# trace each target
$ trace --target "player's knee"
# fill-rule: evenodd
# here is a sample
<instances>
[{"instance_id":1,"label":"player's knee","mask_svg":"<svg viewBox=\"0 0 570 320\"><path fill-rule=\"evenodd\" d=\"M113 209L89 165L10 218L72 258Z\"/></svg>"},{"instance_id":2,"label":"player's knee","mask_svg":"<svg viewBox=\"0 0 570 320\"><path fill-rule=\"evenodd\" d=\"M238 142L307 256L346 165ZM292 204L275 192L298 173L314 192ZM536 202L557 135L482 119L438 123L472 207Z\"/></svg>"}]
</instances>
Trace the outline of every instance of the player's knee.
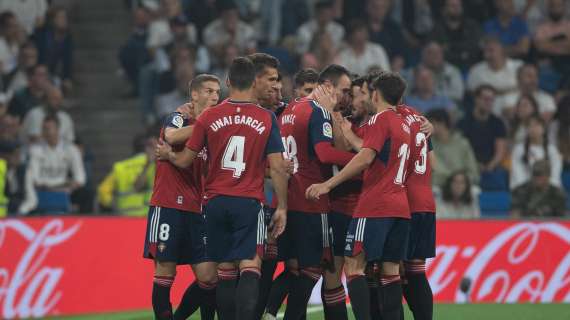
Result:
<instances>
[{"instance_id":1,"label":"player's knee","mask_svg":"<svg viewBox=\"0 0 570 320\"><path fill-rule=\"evenodd\" d=\"M399 275L400 273L400 264L395 262L382 262L381 273L383 275Z\"/></svg>"},{"instance_id":2,"label":"player's knee","mask_svg":"<svg viewBox=\"0 0 570 320\"><path fill-rule=\"evenodd\" d=\"M174 262L164 262L156 261L155 268L155 275L158 276L166 276L175 277L176 273L176 263Z\"/></svg>"},{"instance_id":3,"label":"player's knee","mask_svg":"<svg viewBox=\"0 0 570 320\"><path fill-rule=\"evenodd\" d=\"M342 285L341 278L341 270L343 269L336 269L335 273L331 273L327 271L323 274L325 288L329 289L336 288Z\"/></svg>"},{"instance_id":4,"label":"player's knee","mask_svg":"<svg viewBox=\"0 0 570 320\"><path fill-rule=\"evenodd\" d=\"M197 279L202 282L209 283L213 283L217 282L217 271L215 263L207 262L203 263L202 263L192 266L193 271L195 274Z\"/></svg>"},{"instance_id":5,"label":"player's knee","mask_svg":"<svg viewBox=\"0 0 570 320\"><path fill-rule=\"evenodd\" d=\"M366 267L366 262L364 258L364 255L361 254L354 257L345 257L344 265L345 273L348 277L348 275L360 274L364 274Z\"/></svg>"}]
</instances>

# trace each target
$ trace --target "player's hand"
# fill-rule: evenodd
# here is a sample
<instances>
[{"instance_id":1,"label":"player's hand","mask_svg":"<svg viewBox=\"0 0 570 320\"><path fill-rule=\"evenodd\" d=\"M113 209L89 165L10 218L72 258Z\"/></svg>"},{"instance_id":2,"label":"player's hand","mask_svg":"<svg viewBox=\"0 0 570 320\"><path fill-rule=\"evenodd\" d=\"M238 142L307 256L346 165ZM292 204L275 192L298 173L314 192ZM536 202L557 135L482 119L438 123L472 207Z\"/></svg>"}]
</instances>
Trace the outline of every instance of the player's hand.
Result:
<instances>
[{"instance_id":1,"label":"player's hand","mask_svg":"<svg viewBox=\"0 0 570 320\"><path fill-rule=\"evenodd\" d=\"M433 131L433 125L426 117L422 116L420 116L421 121L421 125L420 128L421 132L426 134L427 137L429 137L432 135Z\"/></svg>"},{"instance_id":2,"label":"player's hand","mask_svg":"<svg viewBox=\"0 0 570 320\"><path fill-rule=\"evenodd\" d=\"M306 198L310 200L316 200L320 199L320 196L326 194L330 192L330 188L325 183L321 183L319 184L314 184L307 188L306 193Z\"/></svg>"},{"instance_id":3,"label":"player's hand","mask_svg":"<svg viewBox=\"0 0 570 320\"><path fill-rule=\"evenodd\" d=\"M340 124L341 129L344 135L346 136L348 132L349 133L352 132L352 123L345 118L341 118L343 119L339 122Z\"/></svg>"},{"instance_id":4,"label":"player's hand","mask_svg":"<svg viewBox=\"0 0 570 320\"><path fill-rule=\"evenodd\" d=\"M176 112L178 112L184 115L185 118L189 119L193 113L193 107L191 102L189 102L177 107Z\"/></svg>"},{"instance_id":5,"label":"player's hand","mask_svg":"<svg viewBox=\"0 0 570 320\"><path fill-rule=\"evenodd\" d=\"M322 106L330 112L332 113L334 109L337 104L337 100L336 95L333 90L323 85L320 85L315 88L314 95L315 100Z\"/></svg>"},{"instance_id":6,"label":"player's hand","mask_svg":"<svg viewBox=\"0 0 570 320\"><path fill-rule=\"evenodd\" d=\"M292 175L290 174L294 174L294 169L295 169L294 165L294 161L290 159L284 159L284 162L286 169L287 174Z\"/></svg>"},{"instance_id":7,"label":"player's hand","mask_svg":"<svg viewBox=\"0 0 570 320\"><path fill-rule=\"evenodd\" d=\"M286 226L287 214L287 210L283 208L277 208L273 214L269 227L270 232L273 239L277 239L284 231Z\"/></svg>"},{"instance_id":8,"label":"player's hand","mask_svg":"<svg viewBox=\"0 0 570 320\"><path fill-rule=\"evenodd\" d=\"M166 161L170 160L169 159L169 154L172 150L171 146L164 142L164 140L160 139L159 140L155 149L155 155L157 160Z\"/></svg>"}]
</instances>

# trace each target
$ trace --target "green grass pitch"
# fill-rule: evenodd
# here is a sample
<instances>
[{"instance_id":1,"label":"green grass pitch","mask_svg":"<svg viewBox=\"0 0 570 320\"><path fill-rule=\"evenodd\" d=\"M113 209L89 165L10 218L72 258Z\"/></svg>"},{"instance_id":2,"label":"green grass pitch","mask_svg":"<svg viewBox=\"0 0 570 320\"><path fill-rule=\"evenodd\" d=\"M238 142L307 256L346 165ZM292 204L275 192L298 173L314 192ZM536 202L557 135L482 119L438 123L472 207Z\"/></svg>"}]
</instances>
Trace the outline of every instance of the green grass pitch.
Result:
<instances>
[{"instance_id":1,"label":"green grass pitch","mask_svg":"<svg viewBox=\"0 0 570 320\"><path fill-rule=\"evenodd\" d=\"M448 304L436 304L434 307L434 319L439 320L503 320L507 319L524 320L540 320L544 319L553 320L570 320L570 304L470 304L466 305ZM153 320L152 311L139 311L136 312L105 314L78 316L69 317L49 318L50 319L81 320L94 320L98 319L113 320ZM320 307L310 307L307 318L311 320L317 320L324 319ZM406 307L405 319L414 319ZM194 315L190 320L196 320L200 319L198 315ZM354 318L349 309L349 319L353 320Z\"/></svg>"}]
</instances>

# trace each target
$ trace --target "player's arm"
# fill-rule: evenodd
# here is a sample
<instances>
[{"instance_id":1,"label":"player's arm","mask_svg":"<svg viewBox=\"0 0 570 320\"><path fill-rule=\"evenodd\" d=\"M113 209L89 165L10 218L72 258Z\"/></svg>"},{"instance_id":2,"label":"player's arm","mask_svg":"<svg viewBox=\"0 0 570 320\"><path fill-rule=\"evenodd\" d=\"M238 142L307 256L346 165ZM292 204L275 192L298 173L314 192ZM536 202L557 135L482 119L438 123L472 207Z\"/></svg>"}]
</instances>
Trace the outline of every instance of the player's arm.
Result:
<instances>
[{"instance_id":1,"label":"player's arm","mask_svg":"<svg viewBox=\"0 0 570 320\"><path fill-rule=\"evenodd\" d=\"M283 157L284 147L279 132L275 116L272 113L272 126L265 150L269 164L269 172L277 199L278 203L270 224L271 233L274 238L279 237L285 229L287 216L287 200L288 178L288 161L284 160Z\"/></svg>"},{"instance_id":2,"label":"player's arm","mask_svg":"<svg viewBox=\"0 0 570 320\"><path fill-rule=\"evenodd\" d=\"M164 132L164 139L168 144L173 145L185 143L192 134L194 127L195 126L184 126L186 127L177 128L171 127L167 127Z\"/></svg>"},{"instance_id":3,"label":"player's arm","mask_svg":"<svg viewBox=\"0 0 570 320\"><path fill-rule=\"evenodd\" d=\"M306 192L306 197L309 199L319 199L320 195L326 194L335 187L344 182L358 175L367 168L369 167L376 157L376 151L369 148L362 148L360 152L336 175L323 183L311 185Z\"/></svg>"},{"instance_id":4,"label":"player's arm","mask_svg":"<svg viewBox=\"0 0 570 320\"><path fill-rule=\"evenodd\" d=\"M179 152L174 152L170 145L161 140L158 144L155 151L156 158L161 161L170 161L174 165L180 168L186 168L192 164L198 153L192 150L187 147Z\"/></svg>"},{"instance_id":5,"label":"player's arm","mask_svg":"<svg viewBox=\"0 0 570 320\"><path fill-rule=\"evenodd\" d=\"M318 106L314 108L309 121L309 135L310 143L313 147L316 155L320 162L324 164L334 164L342 166L346 165L354 155L348 152L335 149L333 145L333 130L331 122L331 114L322 107Z\"/></svg>"},{"instance_id":6,"label":"player's arm","mask_svg":"<svg viewBox=\"0 0 570 320\"><path fill-rule=\"evenodd\" d=\"M346 119L343 118L342 122L340 123L343 134L346 140L354 151L358 152L360 151L362 147L363 139L357 136L353 130L352 129L352 123Z\"/></svg>"}]
</instances>

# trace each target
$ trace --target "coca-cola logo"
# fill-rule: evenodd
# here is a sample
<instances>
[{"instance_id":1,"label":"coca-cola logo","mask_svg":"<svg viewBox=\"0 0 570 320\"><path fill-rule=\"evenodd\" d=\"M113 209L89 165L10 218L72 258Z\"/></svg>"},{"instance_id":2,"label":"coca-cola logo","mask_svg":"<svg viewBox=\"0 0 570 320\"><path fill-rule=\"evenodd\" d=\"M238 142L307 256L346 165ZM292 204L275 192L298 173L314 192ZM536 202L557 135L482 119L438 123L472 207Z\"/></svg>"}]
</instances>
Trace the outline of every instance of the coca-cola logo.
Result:
<instances>
[{"instance_id":1,"label":"coca-cola logo","mask_svg":"<svg viewBox=\"0 0 570 320\"><path fill-rule=\"evenodd\" d=\"M570 302L570 229L561 224L548 222L540 223L524 222L509 226L493 236L489 241L478 246L478 241L472 241L477 245L438 245L437 250L437 258L428 265L430 282L435 296L451 289L455 291L453 301L458 302L474 301L504 303L523 302ZM477 230L473 230L473 238L477 238Z\"/></svg>"},{"instance_id":2,"label":"coca-cola logo","mask_svg":"<svg viewBox=\"0 0 570 320\"><path fill-rule=\"evenodd\" d=\"M0 252L2 252L2 259L0 265L0 298L1 316L6 319L17 318L42 317L48 314L55 307L62 297L62 293L58 288L58 284L64 272L62 267L42 265L44 261L52 249L71 238L78 230L81 224L78 222L65 229L63 220L59 219L49 220L40 230L36 231L22 220L7 219L0 221ZM26 249L20 252L15 252L5 240L9 235L11 240L15 236L27 244ZM11 271L7 265L14 265ZM6 257L13 261L5 261Z\"/></svg>"}]
</instances>

